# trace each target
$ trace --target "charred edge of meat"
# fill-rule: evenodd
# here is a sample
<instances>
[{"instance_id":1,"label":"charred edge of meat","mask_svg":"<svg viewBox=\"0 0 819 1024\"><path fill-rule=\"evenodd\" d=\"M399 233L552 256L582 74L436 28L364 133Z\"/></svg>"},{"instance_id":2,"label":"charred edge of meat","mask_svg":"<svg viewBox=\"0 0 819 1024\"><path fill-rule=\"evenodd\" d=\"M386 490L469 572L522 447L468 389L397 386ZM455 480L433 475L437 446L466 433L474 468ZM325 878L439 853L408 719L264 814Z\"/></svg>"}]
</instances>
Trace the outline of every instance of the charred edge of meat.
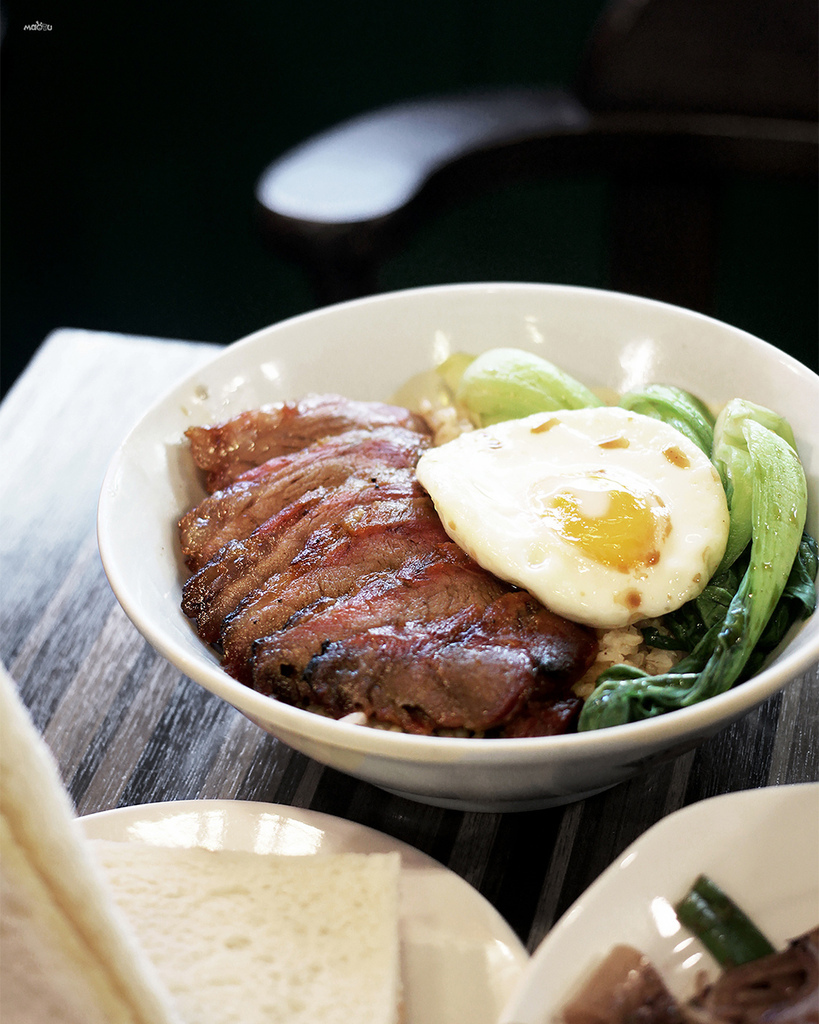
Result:
<instances>
[{"instance_id":1,"label":"charred edge of meat","mask_svg":"<svg viewBox=\"0 0 819 1024\"><path fill-rule=\"evenodd\" d=\"M583 702L571 693L571 684L584 672L595 652L595 643L582 629L553 617L522 591L501 595L484 608L474 605L459 609L445 617L421 621L389 621L356 633L354 626L333 640L315 640L313 650L287 644L287 630L280 644L274 638L261 643L265 649L254 673L255 688L302 707L319 706L335 718L359 710L376 722L397 725L407 732L427 734L444 729L499 736L549 735L567 731L575 722ZM545 618L549 618L552 635L544 634ZM335 618L345 615L342 607Z\"/></svg>"}]
</instances>

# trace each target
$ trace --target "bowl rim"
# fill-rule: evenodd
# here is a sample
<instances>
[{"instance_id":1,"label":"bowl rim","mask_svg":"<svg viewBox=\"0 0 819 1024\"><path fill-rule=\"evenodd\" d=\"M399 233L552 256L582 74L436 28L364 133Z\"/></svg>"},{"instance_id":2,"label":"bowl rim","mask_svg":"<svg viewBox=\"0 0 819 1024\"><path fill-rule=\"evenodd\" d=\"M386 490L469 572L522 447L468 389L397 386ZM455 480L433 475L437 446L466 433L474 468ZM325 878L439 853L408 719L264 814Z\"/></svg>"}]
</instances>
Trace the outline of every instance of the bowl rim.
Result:
<instances>
[{"instance_id":1,"label":"bowl rim","mask_svg":"<svg viewBox=\"0 0 819 1024\"><path fill-rule=\"evenodd\" d=\"M819 641L795 652L786 650L794 635L794 629L775 660L746 682L697 704L645 720L587 732L533 737L497 738L416 735L392 730L367 727L297 708L260 693L232 678L211 657L211 653L203 641L201 661L147 620L133 599L112 553L109 526L109 508L114 481L123 468L129 448L154 415L178 393L182 393L202 370L235 352L307 322L334 316L340 309L424 298L430 294L519 292L558 293L607 297L626 304L665 308L685 317L715 324L765 352L819 392L819 376L794 357L753 334L702 313L657 300L599 288L583 286L530 282L501 281L440 284L380 293L306 311L261 328L228 345L171 385L145 410L120 443L106 470L98 500L96 527L99 552L108 581L124 612L152 647L194 681L273 732L287 731L319 744L351 752L405 760L420 754L423 761L463 759L479 762L503 752L507 761L530 761L532 753L577 754L590 745L602 756L631 749L650 750L668 746L668 741L696 736L724 727L783 688L819 660Z\"/></svg>"}]
</instances>

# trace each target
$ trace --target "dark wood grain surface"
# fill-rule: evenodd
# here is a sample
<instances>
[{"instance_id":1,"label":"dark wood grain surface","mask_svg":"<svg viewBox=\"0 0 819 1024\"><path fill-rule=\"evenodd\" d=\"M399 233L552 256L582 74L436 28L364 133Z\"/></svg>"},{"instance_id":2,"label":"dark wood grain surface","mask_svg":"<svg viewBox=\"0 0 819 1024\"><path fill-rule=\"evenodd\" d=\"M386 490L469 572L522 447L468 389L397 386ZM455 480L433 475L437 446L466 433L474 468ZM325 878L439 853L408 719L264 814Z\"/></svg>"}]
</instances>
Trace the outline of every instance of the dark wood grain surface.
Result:
<instances>
[{"instance_id":1,"label":"dark wood grain surface","mask_svg":"<svg viewBox=\"0 0 819 1024\"><path fill-rule=\"evenodd\" d=\"M598 796L559 809L501 814L447 811L394 796L320 765L266 734L241 714L182 675L147 645L117 604L101 567L95 537L96 504L104 471L118 444L148 406L178 379L217 351L216 346L64 329L51 335L0 407L2 582L0 589L0 654L55 757L80 815L125 805L193 798L223 798L280 803L322 811L370 826L420 848L466 879L494 904L532 950L562 913L626 847L659 819L692 802L736 790L819 779L819 665L704 745Z\"/></svg>"}]
</instances>

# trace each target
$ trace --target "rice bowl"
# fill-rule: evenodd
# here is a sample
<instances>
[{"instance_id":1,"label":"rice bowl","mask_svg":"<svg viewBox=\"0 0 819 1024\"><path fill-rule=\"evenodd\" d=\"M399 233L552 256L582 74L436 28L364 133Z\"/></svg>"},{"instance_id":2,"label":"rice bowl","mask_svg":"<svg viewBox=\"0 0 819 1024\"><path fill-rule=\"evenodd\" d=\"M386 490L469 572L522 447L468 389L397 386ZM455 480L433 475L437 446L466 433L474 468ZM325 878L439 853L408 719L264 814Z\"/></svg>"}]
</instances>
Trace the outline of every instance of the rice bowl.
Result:
<instances>
[{"instance_id":1,"label":"rice bowl","mask_svg":"<svg viewBox=\"0 0 819 1024\"><path fill-rule=\"evenodd\" d=\"M232 413L311 392L331 391L366 400L388 400L412 375L435 366L454 351L479 352L502 343L539 352L594 387L625 391L653 382L673 383L718 406L737 395L785 413L793 426L808 479L810 532L817 534L817 458L814 413L819 397L819 378L801 364L752 336L706 317L649 300L586 289L544 285L485 284L436 287L378 296L319 310L260 331L227 349L157 402L125 440L109 468L100 498L98 533L103 564L115 594L130 618L154 647L192 679L223 698L282 741L325 764L406 796L448 807L495 810L542 807L574 800L617 784L646 767L687 750L751 709L819 659L819 622L815 616L801 626L760 674L731 691L692 707L651 720L583 734L510 740L407 735L324 718L265 697L236 682L220 668L217 656L202 644L178 606L184 570L174 524L204 494L182 438L186 427L228 418Z\"/></svg>"}]
</instances>

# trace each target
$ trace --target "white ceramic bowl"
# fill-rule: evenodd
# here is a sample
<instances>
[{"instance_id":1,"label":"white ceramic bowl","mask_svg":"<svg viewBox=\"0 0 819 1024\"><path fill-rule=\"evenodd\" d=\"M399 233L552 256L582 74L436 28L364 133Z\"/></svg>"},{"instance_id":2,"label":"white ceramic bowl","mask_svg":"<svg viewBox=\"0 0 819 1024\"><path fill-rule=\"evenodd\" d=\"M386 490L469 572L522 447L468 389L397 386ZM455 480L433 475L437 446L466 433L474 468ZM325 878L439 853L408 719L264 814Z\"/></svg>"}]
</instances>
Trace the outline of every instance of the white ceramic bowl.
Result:
<instances>
[{"instance_id":1,"label":"white ceramic bowl","mask_svg":"<svg viewBox=\"0 0 819 1024\"><path fill-rule=\"evenodd\" d=\"M173 389L150 410L122 444L107 473L99 502L98 540L105 571L124 610L150 643L189 677L221 697L285 743L323 763L397 793L442 806L486 810L537 808L572 801L619 783L647 767L686 751L748 711L819 660L819 613L802 626L762 672L737 688L703 703L659 718L596 732L526 739L487 740L413 736L341 723L280 703L246 688L227 675L179 608L185 577L176 530L177 518L204 495L182 435L187 426L214 422L263 403L327 390L364 400L390 398L414 373L431 368L453 351L479 352L494 346L516 346L539 352L589 385L627 391L652 382L674 383L717 405L739 395L788 415L809 479L809 529L819 533L819 455L816 424L819 405L819 377L798 362L755 337L714 320L672 306L620 294L571 287L530 284L481 284L434 287L381 295L321 309L266 328L229 347Z\"/></svg>"},{"instance_id":2,"label":"white ceramic bowl","mask_svg":"<svg viewBox=\"0 0 819 1024\"><path fill-rule=\"evenodd\" d=\"M819 821L819 783L761 788L722 795L687 806L661 820L629 846L561 917L533 954L497 1024L553 1024L560 1021L564 1006L580 992L592 973L617 944L631 945L649 958L674 996L683 1003L694 997L703 975L710 981L718 977L721 969L702 944L678 923L673 908L684 897L700 874L709 876L743 909L777 949L816 926L819 903L819 829L805 827L806 821Z\"/></svg>"}]
</instances>

